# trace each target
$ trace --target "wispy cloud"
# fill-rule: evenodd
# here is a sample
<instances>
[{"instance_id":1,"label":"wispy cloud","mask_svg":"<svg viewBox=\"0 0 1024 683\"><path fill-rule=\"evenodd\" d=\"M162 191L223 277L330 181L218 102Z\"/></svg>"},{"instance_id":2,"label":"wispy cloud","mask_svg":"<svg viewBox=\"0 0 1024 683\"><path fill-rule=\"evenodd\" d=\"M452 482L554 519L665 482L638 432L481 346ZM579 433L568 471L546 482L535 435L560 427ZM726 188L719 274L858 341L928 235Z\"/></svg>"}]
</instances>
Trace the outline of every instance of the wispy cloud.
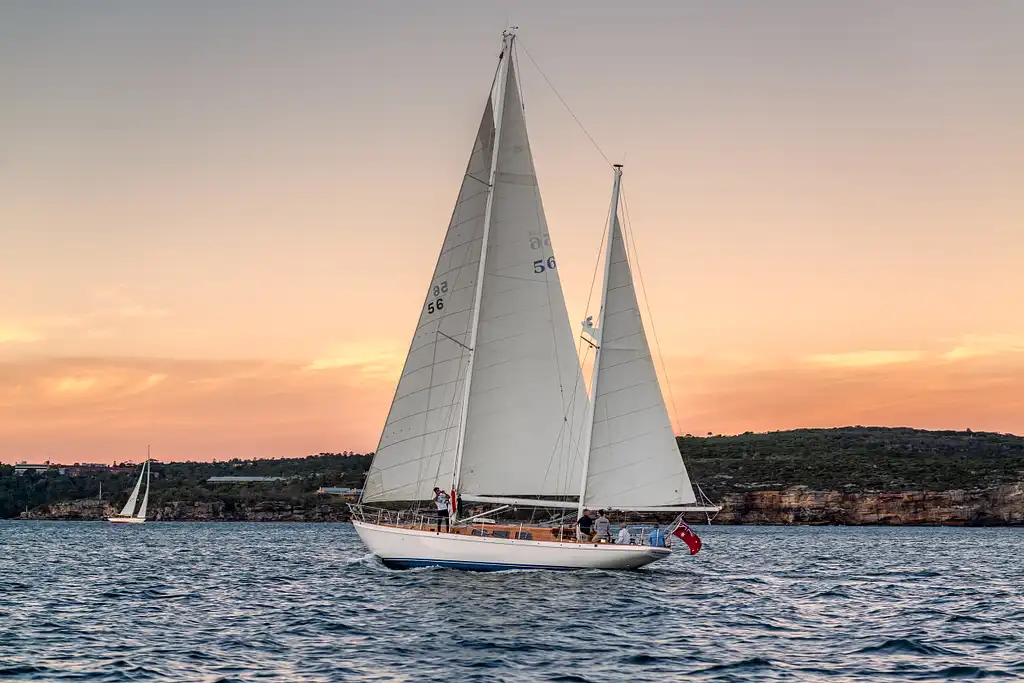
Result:
<instances>
[{"instance_id":1,"label":"wispy cloud","mask_svg":"<svg viewBox=\"0 0 1024 683\"><path fill-rule=\"evenodd\" d=\"M15 325L0 324L0 344L21 344L30 343L41 340L44 337L40 331L23 326Z\"/></svg>"},{"instance_id":2,"label":"wispy cloud","mask_svg":"<svg viewBox=\"0 0 1024 683\"><path fill-rule=\"evenodd\" d=\"M942 358L949 361L955 361L987 356L1009 353L1024 353L1024 335L1001 334L993 335L968 335L961 339L958 345L942 354Z\"/></svg>"},{"instance_id":3,"label":"wispy cloud","mask_svg":"<svg viewBox=\"0 0 1024 683\"><path fill-rule=\"evenodd\" d=\"M37 457L44 459L49 449L59 461L103 461L134 456L150 442L164 459L295 456L329 450L372 449L392 391L391 381L369 381L357 367L326 372L307 372L300 363L264 361L196 361L153 358L52 358L0 364L0 461Z\"/></svg>"},{"instance_id":4,"label":"wispy cloud","mask_svg":"<svg viewBox=\"0 0 1024 683\"><path fill-rule=\"evenodd\" d=\"M81 393L87 391L95 386L97 382L97 377L78 377L72 376L70 377L60 377L52 381L53 388L56 393Z\"/></svg>"},{"instance_id":5,"label":"wispy cloud","mask_svg":"<svg viewBox=\"0 0 1024 683\"><path fill-rule=\"evenodd\" d=\"M850 352L827 354L819 354L808 357L807 361L814 364L838 367L850 368L878 366L913 362L923 360L926 356L923 351L915 350L864 350Z\"/></svg>"},{"instance_id":6,"label":"wispy cloud","mask_svg":"<svg viewBox=\"0 0 1024 683\"><path fill-rule=\"evenodd\" d=\"M366 376L377 378L391 378L400 373L404 355L394 347L388 344L364 343L366 344L349 344L336 348L332 353L316 359L302 368L307 371L320 371L342 369L355 370Z\"/></svg>"},{"instance_id":7,"label":"wispy cloud","mask_svg":"<svg viewBox=\"0 0 1024 683\"><path fill-rule=\"evenodd\" d=\"M111 313L117 316L127 318L162 318L170 316L170 312L166 309L142 306L143 305L132 304L134 305L122 306Z\"/></svg>"}]
</instances>

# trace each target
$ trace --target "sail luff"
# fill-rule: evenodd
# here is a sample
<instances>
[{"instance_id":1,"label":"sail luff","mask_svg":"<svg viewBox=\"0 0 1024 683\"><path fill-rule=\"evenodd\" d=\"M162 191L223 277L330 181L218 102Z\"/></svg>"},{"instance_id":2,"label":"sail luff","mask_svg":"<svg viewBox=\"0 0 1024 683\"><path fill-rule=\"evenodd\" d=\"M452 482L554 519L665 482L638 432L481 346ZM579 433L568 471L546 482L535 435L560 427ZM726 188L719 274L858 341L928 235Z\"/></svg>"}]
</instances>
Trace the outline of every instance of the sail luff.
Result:
<instances>
[{"instance_id":1,"label":"sail luff","mask_svg":"<svg viewBox=\"0 0 1024 683\"><path fill-rule=\"evenodd\" d=\"M509 66L512 60L512 46L515 34L504 33L503 37L502 56L503 62L500 70L497 99L498 108L495 117L493 143L488 180L487 197L483 222L483 230L477 275L471 326L467 344L470 350L466 376L463 382L463 394L458 438L456 448L451 489L455 493L460 490L462 465L465 446L470 394L471 390L477 338L479 332L480 312L485 274L487 249L493 208L495 179L505 107L505 94L508 84ZM452 505L451 513L452 519L456 520L456 506Z\"/></svg>"},{"instance_id":2,"label":"sail luff","mask_svg":"<svg viewBox=\"0 0 1024 683\"><path fill-rule=\"evenodd\" d=\"M132 516L137 502L142 482L145 469L145 463L140 473L138 480L128 501L120 513L120 516Z\"/></svg>"},{"instance_id":3,"label":"sail luff","mask_svg":"<svg viewBox=\"0 0 1024 683\"><path fill-rule=\"evenodd\" d=\"M616 164L614 168L614 179L607 234L605 238L605 253L600 307L598 314L598 326L594 335L594 357L591 382L591 399L588 403L588 410L583 443L583 462L578 509L578 517L582 517L584 511L590 462L590 450L592 441L595 415L595 401L600 369L600 356L604 325L604 318L612 253L613 229L617 218L622 171L622 165Z\"/></svg>"},{"instance_id":4,"label":"sail luff","mask_svg":"<svg viewBox=\"0 0 1024 683\"><path fill-rule=\"evenodd\" d=\"M146 517L148 505L148 499L150 488L150 482L151 462L148 458L143 468L146 470L146 487L140 507L135 516L144 520Z\"/></svg>"}]
</instances>

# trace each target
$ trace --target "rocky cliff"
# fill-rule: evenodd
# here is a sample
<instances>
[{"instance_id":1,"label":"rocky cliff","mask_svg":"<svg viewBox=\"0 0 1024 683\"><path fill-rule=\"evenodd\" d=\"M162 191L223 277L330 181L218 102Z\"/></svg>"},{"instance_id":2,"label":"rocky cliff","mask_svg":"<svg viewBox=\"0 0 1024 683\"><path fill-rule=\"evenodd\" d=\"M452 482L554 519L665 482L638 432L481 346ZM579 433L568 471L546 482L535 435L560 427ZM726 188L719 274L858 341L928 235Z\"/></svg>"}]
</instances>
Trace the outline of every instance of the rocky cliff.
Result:
<instances>
[{"instance_id":1,"label":"rocky cliff","mask_svg":"<svg viewBox=\"0 0 1024 683\"><path fill-rule=\"evenodd\" d=\"M947 526L1024 524L1024 482L973 491L956 490L939 492L914 491L890 493L845 493L837 491L814 491L802 486L776 491L726 494L719 502L724 508L714 522L729 524L864 525L936 525Z\"/></svg>"},{"instance_id":2,"label":"rocky cliff","mask_svg":"<svg viewBox=\"0 0 1024 683\"><path fill-rule=\"evenodd\" d=\"M37 520L104 520L108 517L116 515L118 511L105 502L93 498L59 502L38 507L20 514L20 519Z\"/></svg>"},{"instance_id":3,"label":"rocky cliff","mask_svg":"<svg viewBox=\"0 0 1024 683\"><path fill-rule=\"evenodd\" d=\"M206 502L186 502L174 501L150 507L147 516L149 521L260 521L283 522L337 522L349 520L348 508L335 502L306 506L278 501L265 501L244 505L217 500ZM19 518L30 520L103 520L118 512L108 504L91 499L55 503L22 513Z\"/></svg>"},{"instance_id":4,"label":"rocky cliff","mask_svg":"<svg viewBox=\"0 0 1024 683\"><path fill-rule=\"evenodd\" d=\"M1024 483L969 491L959 490L940 492L850 493L811 490L806 487L791 487L783 490L725 494L719 502L724 508L714 521L721 524L805 525L926 525L949 526L988 525L1024 525ZM204 502L186 502L174 501L150 508L149 519L156 521L344 522L349 520L348 508L341 502L333 500L309 504L280 501L263 501L247 504L230 501L215 500ZM117 512L107 504L90 499L51 504L22 514L21 519L78 520L101 520Z\"/></svg>"},{"instance_id":5,"label":"rocky cliff","mask_svg":"<svg viewBox=\"0 0 1024 683\"><path fill-rule=\"evenodd\" d=\"M220 500L205 502L188 502L172 501L151 510L150 517L157 521L244 521L257 522L261 521L280 522L340 522L349 520L348 508L344 504L332 501L313 505L294 504L282 501L263 501L251 504L230 503Z\"/></svg>"}]
</instances>

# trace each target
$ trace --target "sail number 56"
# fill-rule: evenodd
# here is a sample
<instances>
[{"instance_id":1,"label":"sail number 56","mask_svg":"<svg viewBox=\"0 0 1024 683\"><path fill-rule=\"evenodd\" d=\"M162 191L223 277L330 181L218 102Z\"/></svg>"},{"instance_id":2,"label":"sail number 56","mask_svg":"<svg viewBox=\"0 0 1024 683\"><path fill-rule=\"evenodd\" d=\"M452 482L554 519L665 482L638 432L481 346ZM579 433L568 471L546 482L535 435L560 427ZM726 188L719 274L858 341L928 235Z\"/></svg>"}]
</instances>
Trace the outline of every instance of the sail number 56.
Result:
<instances>
[{"instance_id":1,"label":"sail number 56","mask_svg":"<svg viewBox=\"0 0 1024 683\"><path fill-rule=\"evenodd\" d=\"M444 306L443 296L440 296L448 292L448 281L443 281L439 284L434 286L431 293L434 298L427 303L427 312L430 314L443 310Z\"/></svg>"},{"instance_id":2,"label":"sail number 56","mask_svg":"<svg viewBox=\"0 0 1024 683\"><path fill-rule=\"evenodd\" d=\"M550 256L545 260L535 260L533 263L535 274L543 273L547 269L556 269L556 264L554 256Z\"/></svg>"}]
</instances>

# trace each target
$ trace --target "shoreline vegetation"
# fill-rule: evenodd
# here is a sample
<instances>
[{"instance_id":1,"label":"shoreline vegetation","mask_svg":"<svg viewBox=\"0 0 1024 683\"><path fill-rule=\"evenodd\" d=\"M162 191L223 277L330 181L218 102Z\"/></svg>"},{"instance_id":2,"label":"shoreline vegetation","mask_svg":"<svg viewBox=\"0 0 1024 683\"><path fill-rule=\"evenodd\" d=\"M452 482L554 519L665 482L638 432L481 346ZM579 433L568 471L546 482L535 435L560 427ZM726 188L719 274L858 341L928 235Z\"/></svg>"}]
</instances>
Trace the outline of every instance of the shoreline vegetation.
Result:
<instances>
[{"instance_id":1,"label":"shoreline vegetation","mask_svg":"<svg viewBox=\"0 0 1024 683\"><path fill-rule=\"evenodd\" d=\"M990 525L1024 525L1024 437L987 432L922 430L857 426L831 429L807 429L732 436L681 436L677 440L691 477L711 499L723 507L714 523L745 524L985 526ZM229 521L348 522L348 508L342 497L316 493L322 487L360 487L372 455L347 453L324 453L303 458L153 463L149 515L151 521ZM54 467L46 471L17 473L12 465L0 465L0 518L47 520L103 520L122 506L138 476L134 468ZM246 483L210 483L209 477L276 477L273 481ZM705 516L698 514L687 518L699 523Z\"/></svg>"}]
</instances>

